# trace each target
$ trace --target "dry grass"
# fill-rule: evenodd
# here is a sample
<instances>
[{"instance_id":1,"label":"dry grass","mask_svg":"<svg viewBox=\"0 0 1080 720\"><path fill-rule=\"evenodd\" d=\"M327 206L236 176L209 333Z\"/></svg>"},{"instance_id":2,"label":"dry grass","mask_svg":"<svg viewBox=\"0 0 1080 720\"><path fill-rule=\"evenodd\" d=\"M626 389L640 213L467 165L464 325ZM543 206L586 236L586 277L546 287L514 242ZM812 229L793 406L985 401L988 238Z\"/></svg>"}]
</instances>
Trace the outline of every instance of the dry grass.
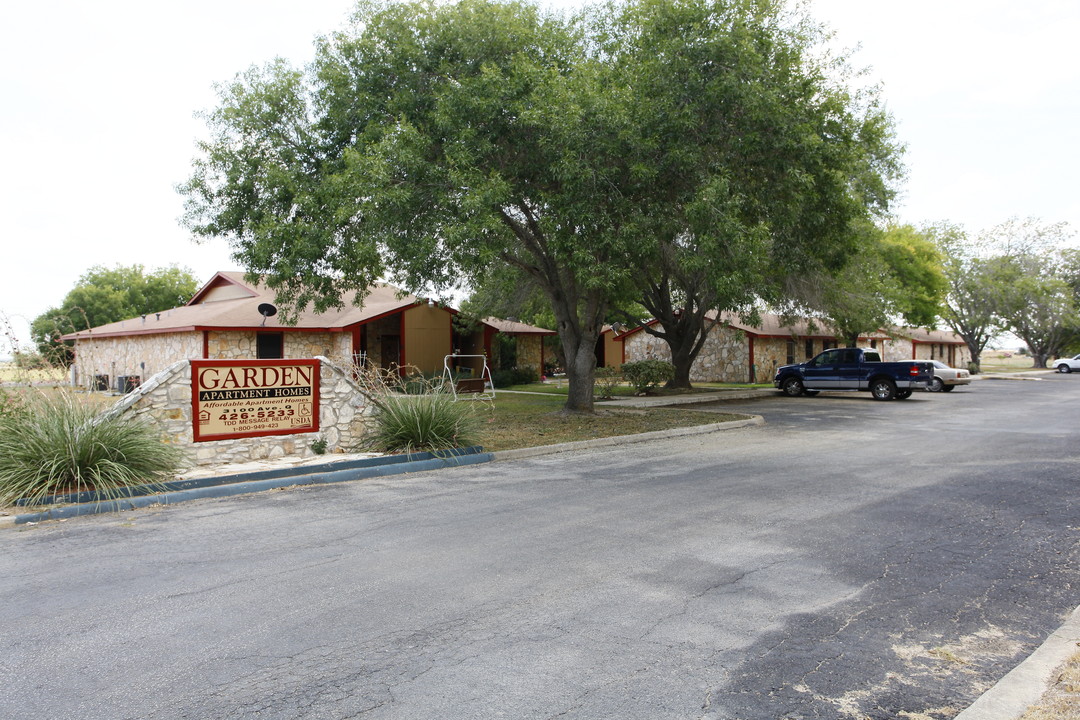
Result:
<instances>
[{"instance_id":1,"label":"dry grass","mask_svg":"<svg viewBox=\"0 0 1080 720\"><path fill-rule=\"evenodd\" d=\"M1034 369L1034 364L1031 356L1019 354L1015 352L995 350L984 351L981 357L981 372L986 373L1003 373L1028 371Z\"/></svg>"},{"instance_id":2,"label":"dry grass","mask_svg":"<svg viewBox=\"0 0 1080 720\"><path fill-rule=\"evenodd\" d=\"M0 362L0 383L39 384L64 384L68 382L68 373L66 369L60 368L28 369L20 368L13 362Z\"/></svg>"},{"instance_id":3,"label":"dry grass","mask_svg":"<svg viewBox=\"0 0 1080 720\"><path fill-rule=\"evenodd\" d=\"M1063 665L1054 684L1046 693L1038 704L1029 708L1019 720L1080 720L1080 651Z\"/></svg>"},{"instance_id":4,"label":"dry grass","mask_svg":"<svg viewBox=\"0 0 1080 720\"><path fill-rule=\"evenodd\" d=\"M722 422L745 417L741 415L716 414L677 408L659 408L599 411L595 416L564 415L559 412L565 401L559 396L519 395L502 394L490 405L477 403L476 410L481 416L480 444L487 450L494 451L546 445Z\"/></svg>"}]
</instances>

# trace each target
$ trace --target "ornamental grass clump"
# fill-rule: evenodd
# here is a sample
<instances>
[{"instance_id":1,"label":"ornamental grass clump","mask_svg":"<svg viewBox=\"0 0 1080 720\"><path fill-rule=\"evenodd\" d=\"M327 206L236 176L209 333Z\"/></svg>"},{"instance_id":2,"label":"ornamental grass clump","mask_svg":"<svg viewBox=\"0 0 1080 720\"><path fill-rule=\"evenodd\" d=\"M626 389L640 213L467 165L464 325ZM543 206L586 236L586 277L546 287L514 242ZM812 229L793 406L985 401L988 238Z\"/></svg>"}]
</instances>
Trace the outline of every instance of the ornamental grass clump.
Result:
<instances>
[{"instance_id":1,"label":"ornamental grass clump","mask_svg":"<svg viewBox=\"0 0 1080 720\"><path fill-rule=\"evenodd\" d=\"M383 452L435 451L476 445L479 437L480 423L474 403L456 401L454 393L440 378L429 378L411 369L365 367L358 371L356 378L374 405L373 428L368 437L372 449Z\"/></svg>"},{"instance_id":2,"label":"ornamental grass clump","mask_svg":"<svg viewBox=\"0 0 1080 720\"><path fill-rule=\"evenodd\" d=\"M182 462L182 451L176 446L165 444L153 428L146 423L123 415L99 414L96 409L65 393L51 396L40 395L26 398L17 412L0 416L0 505L10 505L22 498L26 504L39 504L51 495L78 492L95 491L100 498L116 497L128 486L158 483L176 471Z\"/></svg>"},{"instance_id":3,"label":"ornamental grass clump","mask_svg":"<svg viewBox=\"0 0 1080 720\"><path fill-rule=\"evenodd\" d=\"M479 423L471 406L464 402L456 402L452 393L438 390L429 393L383 397L379 400L374 418L375 426L371 439L374 448L384 452L406 452L426 450L434 451L473 445L477 443Z\"/></svg>"}]
</instances>

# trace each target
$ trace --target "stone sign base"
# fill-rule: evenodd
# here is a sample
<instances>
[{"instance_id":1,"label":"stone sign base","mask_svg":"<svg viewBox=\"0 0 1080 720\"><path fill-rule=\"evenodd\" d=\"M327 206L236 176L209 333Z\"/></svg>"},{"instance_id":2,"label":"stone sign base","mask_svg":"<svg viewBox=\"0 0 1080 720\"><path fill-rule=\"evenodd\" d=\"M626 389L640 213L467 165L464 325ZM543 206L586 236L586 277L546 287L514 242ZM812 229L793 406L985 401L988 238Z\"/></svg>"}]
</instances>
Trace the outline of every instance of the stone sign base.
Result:
<instances>
[{"instance_id":1,"label":"stone sign base","mask_svg":"<svg viewBox=\"0 0 1080 720\"><path fill-rule=\"evenodd\" d=\"M353 380L349 371L325 357L316 357L320 362L319 432L210 441L195 443L193 438L191 365L188 360L177 362L147 380L108 410L107 414L128 414L147 421L161 431L164 441L185 447L191 466L224 465L290 456L305 457L316 455L310 446L321 439L326 442L325 452L352 452L359 449L365 434L372 407L363 391Z\"/></svg>"}]
</instances>

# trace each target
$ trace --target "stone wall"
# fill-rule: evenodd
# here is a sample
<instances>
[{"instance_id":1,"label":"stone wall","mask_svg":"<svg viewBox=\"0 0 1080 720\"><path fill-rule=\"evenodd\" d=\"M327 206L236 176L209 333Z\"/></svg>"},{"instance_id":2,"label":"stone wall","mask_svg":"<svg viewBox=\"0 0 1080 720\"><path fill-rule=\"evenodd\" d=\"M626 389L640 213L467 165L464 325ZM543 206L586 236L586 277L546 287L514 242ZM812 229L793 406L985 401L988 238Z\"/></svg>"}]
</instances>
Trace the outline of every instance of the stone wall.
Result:
<instances>
[{"instance_id":1,"label":"stone wall","mask_svg":"<svg viewBox=\"0 0 1080 720\"><path fill-rule=\"evenodd\" d=\"M292 332L284 331L283 336L283 358L310 358L318 356L329 357L339 362L344 362L350 357L352 337L350 333L342 332ZM256 337L258 332L248 331L209 331L207 341L208 359L254 359L257 355ZM188 357L202 358L202 348L197 354Z\"/></svg>"},{"instance_id":2,"label":"stone wall","mask_svg":"<svg viewBox=\"0 0 1080 720\"><path fill-rule=\"evenodd\" d=\"M220 465L287 456L306 457L314 454L310 446L315 440L324 439L327 443L327 452L342 451L351 452L360 450L372 408L363 392L353 381L349 370L326 357L316 357L320 362L320 426L319 432L199 442L193 441L191 390L192 379L190 361L179 361L145 381L139 388L120 399L108 412L129 414L148 421L160 430L165 442L185 447L191 465Z\"/></svg>"},{"instance_id":3,"label":"stone wall","mask_svg":"<svg viewBox=\"0 0 1080 720\"><path fill-rule=\"evenodd\" d=\"M87 387L96 375L108 375L110 388L116 388L116 376L138 376L144 381L164 370L178 358L202 358L202 335L198 332L162 333L147 335L135 335L112 338L78 339L75 359L76 385Z\"/></svg>"},{"instance_id":4,"label":"stone wall","mask_svg":"<svg viewBox=\"0 0 1080 720\"><path fill-rule=\"evenodd\" d=\"M535 335L522 335L516 337L516 355L517 359L516 366L521 369L531 369L536 371L538 375L543 373L543 369L541 360L542 356L542 347L543 337Z\"/></svg>"},{"instance_id":5,"label":"stone wall","mask_svg":"<svg viewBox=\"0 0 1080 720\"><path fill-rule=\"evenodd\" d=\"M745 333L726 326L715 326L691 369L691 382L749 382L749 346ZM630 362L651 359L670 361L671 357L669 345L663 340L642 331L625 336L625 361Z\"/></svg>"}]
</instances>

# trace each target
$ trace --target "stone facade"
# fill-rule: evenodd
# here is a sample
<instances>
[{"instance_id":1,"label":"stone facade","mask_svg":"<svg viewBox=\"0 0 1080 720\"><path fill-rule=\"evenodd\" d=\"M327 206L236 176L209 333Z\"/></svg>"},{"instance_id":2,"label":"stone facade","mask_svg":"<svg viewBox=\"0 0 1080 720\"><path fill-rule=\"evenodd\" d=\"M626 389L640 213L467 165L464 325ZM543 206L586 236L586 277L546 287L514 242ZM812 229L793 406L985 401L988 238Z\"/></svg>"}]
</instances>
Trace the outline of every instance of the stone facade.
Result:
<instances>
[{"instance_id":1,"label":"stone facade","mask_svg":"<svg viewBox=\"0 0 1080 720\"><path fill-rule=\"evenodd\" d=\"M366 396L353 380L348 370L325 356L320 356L320 427L319 432L199 442L193 442L191 385L192 379L190 361L179 361L145 381L141 386L121 399L107 413L128 414L148 421L160 430L165 442L184 446L191 466L220 465L281 457L305 457L314 455L310 444L321 439L327 441L327 452L341 451L352 452L361 447L372 408Z\"/></svg>"},{"instance_id":2,"label":"stone facade","mask_svg":"<svg viewBox=\"0 0 1080 720\"><path fill-rule=\"evenodd\" d=\"M516 339L516 353L517 359L516 366L521 369L531 369L537 372L538 375L543 374L542 357L543 357L542 348L543 336L518 336Z\"/></svg>"},{"instance_id":3,"label":"stone facade","mask_svg":"<svg viewBox=\"0 0 1080 720\"><path fill-rule=\"evenodd\" d=\"M141 380L145 380L163 371L178 358L202 358L203 349L201 332L186 332L83 339L78 340L74 368L75 386L89 386L95 376L108 376L110 388L114 388L117 376L138 376Z\"/></svg>"},{"instance_id":4,"label":"stone facade","mask_svg":"<svg viewBox=\"0 0 1080 720\"><path fill-rule=\"evenodd\" d=\"M750 369L749 345L744 332L727 326L717 325L709 335L691 370L691 382L731 382L744 383L749 381ZM632 362L649 359L661 360L670 362L671 354L666 341L642 331L626 336L623 341L625 345L625 362Z\"/></svg>"},{"instance_id":5,"label":"stone facade","mask_svg":"<svg viewBox=\"0 0 1080 720\"><path fill-rule=\"evenodd\" d=\"M842 345L837 339L820 336L812 337L757 335L726 325L717 325L713 329L691 369L690 382L761 383L771 382L778 366L807 361L825 349ZM859 340L859 347L879 349L884 361L921 360L939 360L954 367L966 368L971 358L966 344L954 342L924 342L900 335L890 337L882 333L875 333ZM625 362L653 359L670 362L670 351L666 342L641 330L623 337Z\"/></svg>"},{"instance_id":6,"label":"stone facade","mask_svg":"<svg viewBox=\"0 0 1080 720\"><path fill-rule=\"evenodd\" d=\"M122 376L137 376L144 381L162 371L178 358L193 359L203 358L203 332L179 332L104 338L79 339L75 361L75 386L90 386L94 376L108 376L110 389L116 388L116 378ZM283 357L290 358L328 357L339 363L347 363L351 358L352 336L346 332L283 332ZM206 331L206 357L212 359L252 359L257 357L256 333L250 330L240 331Z\"/></svg>"}]
</instances>

